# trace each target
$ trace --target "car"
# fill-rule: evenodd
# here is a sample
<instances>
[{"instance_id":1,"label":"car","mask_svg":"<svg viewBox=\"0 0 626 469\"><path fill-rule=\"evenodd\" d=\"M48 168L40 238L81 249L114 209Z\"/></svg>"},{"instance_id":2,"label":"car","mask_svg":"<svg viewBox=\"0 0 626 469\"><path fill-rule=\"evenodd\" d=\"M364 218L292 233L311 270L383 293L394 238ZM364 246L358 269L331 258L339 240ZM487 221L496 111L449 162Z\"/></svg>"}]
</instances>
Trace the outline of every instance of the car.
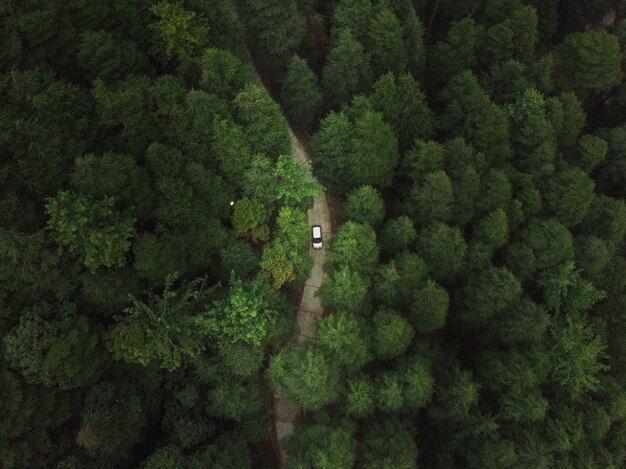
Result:
<instances>
[{"instance_id":1,"label":"car","mask_svg":"<svg viewBox=\"0 0 626 469\"><path fill-rule=\"evenodd\" d=\"M313 225L312 228L312 244L314 249L322 249L323 245L322 240L322 230L320 225Z\"/></svg>"}]
</instances>

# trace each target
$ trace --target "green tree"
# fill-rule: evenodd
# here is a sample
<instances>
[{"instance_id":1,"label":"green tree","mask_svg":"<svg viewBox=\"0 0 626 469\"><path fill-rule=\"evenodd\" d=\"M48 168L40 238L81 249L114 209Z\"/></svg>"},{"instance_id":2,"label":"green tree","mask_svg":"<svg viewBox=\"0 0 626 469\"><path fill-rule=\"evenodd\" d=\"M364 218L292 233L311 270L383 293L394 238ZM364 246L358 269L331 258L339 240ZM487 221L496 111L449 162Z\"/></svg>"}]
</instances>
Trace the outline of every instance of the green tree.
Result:
<instances>
[{"instance_id":1,"label":"green tree","mask_svg":"<svg viewBox=\"0 0 626 469\"><path fill-rule=\"evenodd\" d=\"M348 379L345 400L343 407L344 411L349 415L355 417L364 417L369 415L374 411L375 405L374 399L375 397L375 389L369 377L361 376L357 376Z\"/></svg>"},{"instance_id":2,"label":"green tree","mask_svg":"<svg viewBox=\"0 0 626 469\"><path fill-rule=\"evenodd\" d=\"M56 386L62 389L73 389L90 384L99 374L106 359L102 352L98 335L98 329L90 325L85 317L76 315L75 307L71 302L54 305L43 302L35 305L20 316L19 324L4 336L5 356L9 366L21 373L28 382L43 384L47 386Z\"/></svg>"},{"instance_id":3,"label":"green tree","mask_svg":"<svg viewBox=\"0 0 626 469\"><path fill-rule=\"evenodd\" d=\"M263 204L257 200L253 199L244 198L239 200L235 203L232 218L233 227L238 236L248 237L255 242L268 240L269 235L269 229L267 222L269 214Z\"/></svg>"},{"instance_id":4,"label":"green tree","mask_svg":"<svg viewBox=\"0 0 626 469\"><path fill-rule=\"evenodd\" d=\"M110 464L115 464L125 459L129 450L140 441L142 431L147 424L147 415L140 396L132 385L124 383L103 382L90 390L86 397L80 426L76 440L77 444L83 448L87 454L101 461L106 461Z\"/></svg>"},{"instance_id":5,"label":"green tree","mask_svg":"<svg viewBox=\"0 0 626 469\"><path fill-rule=\"evenodd\" d=\"M399 217L387 220L380 232L379 237L379 243L383 252L390 254L394 254L401 251L409 249L416 240L417 236L413 223L409 217L403 215Z\"/></svg>"},{"instance_id":6,"label":"green tree","mask_svg":"<svg viewBox=\"0 0 626 469\"><path fill-rule=\"evenodd\" d=\"M241 183L244 196L260 201L266 207L274 207L277 199L277 193L273 162L265 155L256 154L252 157L250 166L243 174Z\"/></svg>"},{"instance_id":7,"label":"green tree","mask_svg":"<svg viewBox=\"0 0 626 469\"><path fill-rule=\"evenodd\" d=\"M553 366L550 377L563 388L563 394L577 398L588 392L598 390L600 382L597 374L609 368L604 362L606 355L606 348L601 339L586 322L584 314L573 312L566 315L554 324L551 335L553 342L552 351L552 360Z\"/></svg>"},{"instance_id":8,"label":"green tree","mask_svg":"<svg viewBox=\"0 0 626 469\"><path fill-rule=\"evenodd\" d=\"M316 120L322 101L322 95L319 83L317 77L305 60L296 55L292 59L286 75L282 80L280 98L287 117L297 125L305 129L311 129Z\"/></svg>"},{"instance_id":9,"label":"green tree","mask_svg":"<svg viewBox=\"0 0 626 469\"><path fill-rule=\"evenodd\" d=\"M447 221L450 219L453 199L453 188L451 180L444 171L435 171L425 175L423 180L414 183L407 195L407 199L404 204L406 213L411 216L416 225L423 226L436 221Z\"/></svg>"},{"instance_id":10,"label":"green tree","mask_svg":"<svg viewBox=\"0 0 626 469\"><path fill-rule=\"evenodd\" d=\"M310 344L301 345L283 348L278 354L272 357L267 371L270 381L274 388L292 398L304 408L308 410L317 410L336 401L339 396L339 368L319 349Z\"/></svg>"},{"instance_id":11,"label":"green tree","mask_svg":"<svg viewBox=\"0 0 626 469\"><path fill-rule=\"evenodd\" d=\"M426 59L426 49L424 45L424 29L420 19L413 8L409 8L406 16L403 20L403 32L406 54L407 52L407 68L410 74L416 77L421 77L424 70ZM402 18L402 14L397 16Z\"/></svg>"},{"instance_id":12,"label":"green tree","mask_svg":"<svg viewBox=\"0 0 626 469\"><path fill-rule=\"evenodd\" d=\"M603 31L598 32L592 31L571 33L554 49L555 65L555 78L561 89L574 91L583 98L593 94L597 94L607 90L621 82L622 76L621 64L623 55L616 36Z\"/></svg>"},{"instance_id":13,"label":"green tree","mask_svg":"<svg viewBox=\"0 0 626 469\"><path fill-rule=\"evenodd\" d=\"M608 145L605 139L592 135L582 135L578 141L577 146L577 153L574 160L575 164L588 173L589 173L605 159L608 149Z\"/></svg>"},{"instance_id":14,"label":"green tree","mask_svg":"<svg viewBox=\"0 0 626 469\"><path fill-rule=\"evenodd\" d=\"M374 14L374 9L371 0L340 0L333 11L332 22L335 27L341 29L349 28L357 40L363 43L367 38L372 18Z\"/></svg>"},{"instance_id":15,"label":"green tree","mask_svg":"<svg viewBox=\"0 0 626 469\"><path fill-rule=\"evenodd\" d=\"M580 223L584 218L591 206L593 198L594 182L585 172L577 168L565 168L550 180L548 188L544 195L546 200L547 207L551 214L555 216L561 223L567 227L573 227Z\"/></svg>"},{"instance_id":16,"label":"green tree","mask_svg":"<svg viewBox=\"0 0 626 469\"><path fill-rule=\"evenodd\" d=\"M371 358L371 354L369 348L369 338L364 334L363 326L354 315L341 312L336 312L325 317L317 324L314 337L317 344L323 349L327 351L330 358L337 363L349 369L357 370L365 365Z\"/></svg>"},{"instance_id":17,"label":"green tree","mask_svg":"<svg viewBox=\"0 0 626 469\"><path fill-rule=\"evenodd\" d=\"M290 456L286 467L293 468L325 468L348 469L354 467L357 447L355 424L345 419L337 422L324 421L307 425L299 426L290 441L287 450Z\"/></svg>"},{"instance_id":18,"label":"green tree","mask_svg":"<svg viewBox=\"0 0 626 469\"><path fill-rule=\"evenodd\" d=\"M261 289L256 283L247 284L236 278L231 278L229 288L225 297L214 301L202 318L201 326L215 335L219 341L241 342L256 345L262 344L275 321L277 313L270 306L268 302L263 296Z\"/></svg>"},{"instance_id":19,"label":"green tree","mask_svg":"<svg viewBox=\"0 0 626 469\"><path fill-rule=\"evenodd\" d=\"M503 246L507 243L509 236L508 220L506 214L503 209L499 208L490 213L479 221L474 228L474 235L475 239L495 249L497 249Z\"/></svg>"},{"instance_id":20,"label":"green tree","mask_svg":"<svg viewBox=\"0 0 626 469\"><path fill-rule=\"evenodd\" d=\"M124 309L123 314L116 317L117 323L107 334L108 347L115 359L146 366L155 360L163 368L172 371L180 367L184 359L199 355L208 345L208 334L202 309L207 299L208 291L202 289L203 278L198 278L191 282L182 284L177 290L173 290L176 275L170 275L166 278L163 293L159 295L151 291L144 292L145 302L130 295L131 305Z\"/></svg>"},{"instance_id":21,"label":"green tree","mask_svg":"<svg viewBox=\"0 0 626 469\"><path fill-rule=\"evenodd\" d=\"M368 276L372 274L378 262L378 248L376 242L376 233L369 225L365 225L352 222L348 222L341 225L333 239L331 248L328 250L326 262L330 269L338 270L345 267L355 272Z\"/></svg>"},{"instance_id":22,"label":"green tree","mask_svg":"<svg viewBox=\"0 0 626 469\"><path fill-rule=\"evenodd\" d=\"M557 97L551 97L546 100L546 114L555 132L557 147L568 149L575 146L579 135L586 121L586 115L584 110L580 101L573 92L566 92Z\"/></svg>"},{"instance_id":23,"label":"green tree","mask_svg":"<svg viewBox=\"0 0 626 469\"><path fill-rule=\"evenodd\" d=\"M359 273L355 272L344 266L330 275L328 279L323 283L319 291L319 295L325 308L328 308L334 311L342 311L360 313L364 312L368 308L367 294L369 283L363 279Z\"/></svg>"},{"instance_id":24,"label":"green tree","mask_svg":"<svg viewBox=\"0 0 626 469\"><path fill-rule=\"evenodd\" d=\"M76 196L66 191L60 191L55 198L48 199L46 209L50 217L48 224L54 239L62 248L66 248L70 253L80 256L83 263L92 272L101 266L112 267L125 265L125 253L129 250L134 233L134 219L127 215L120 214L115 208L115 197L106 197L100 200L92 200L80 195Z\"/></svg>"},{"instance_id":25,"label":"green tree","mask_svg":"<svg viewBox=\"0 0 626 469\"><path fill-rule=\"evenodd\" d=\"M487 319L502 312L519 300L521 293L521 285L518 279L510 272L503 268L492 267L480 273L475 277L470 279L464 290L463 301L465 311L464 316L467 321L480 324L484 323Z\"/></svg>"},{"instance_id":26,"label":"green tree","mask_svg":"<svg viewBox=\"0 0 626 469\"><path fill-rule=\"evenodd\" d=\"M367 429L359 453L363 468L371 469L382 468L409 469L417 469L418 465L417 461L419 453L413 437L413 430L405 422L392 419L386 419L381 423L375 423Z\"/></svg>"},{"instance_id":27,"label":"green tree","mask_svg":"<svg viewBox=\"0 0 626 469\"><path fill-rule=\"evenodd\" d=\"M200 79L199 83L201 88L208 93L214 94L227 101L232 101L239 92L249 83L253 82L255 78L253 72L229 51L215 48L206 48L199 61L200 75Z\"/></svg>"},{"instance_id":28,"label":"green tree","mask_svg":"<svg viewBox=\"0 0 626 469\"><path fill-rule=\"evenodd\" d=\"M429 332L444 327L449 305L449 297L447 291L440 286L435 282L429 280L424 288L415 291L413 304L411 308L409 317L416 330L423 332Z\"/></svg>"},{"instance_id":29,"label":"green tree","mask_svg":"<svg viewBox=\"0 0 626 469\"><path fill-rule=\"evenodd\" d=\"M401 23L391 10L387 9L383 9L373 16L368 31L368 36L366 42L368 50L371 54L371 59L373 71L375 76L391 71L397 76L406 71L407 63L407 54L403 38L403 32Z\"/></svg>"},{"instance_id":30,"label":"green tree","mask_svg":"<svg viewBox=\"0 0 626 469\"><path fill-rule=\"evenodd\" d=\"M208 28L196 15L194 11L185 10L182 3L172 3L167 0L162 0L158 3L154 4L150 7L151 13L159 19L150 24L149 28L154 32L153 40L157 53L166 61L176 57L184 67L190 66L192 60L202 46L206 45L206 40Z\"/></svg>"},{"instance_id":31,"label":"green tree","mask_svg":"<svg viewBox=\"0 0 626 469\"><path fill-rule=\"evenodd\" d=\"M418 81L409 74L399 76L396 84L396 77L389 71L377 79L372 88L372 93L369 99L374 110L381 112L386 122L392 124L398 136L400 150L404 152L411 147L417 138L429 138L432 132L432 119L431 112L425 101L425 97Z\"/></svg>"},{"instance_id":32,"label":"green tree","mask_svg":"<svg viewBox=\"0 0 626 469\"><path fill-rule=\"evenodd\" d=\"M385 213L385 207L383 199L379 191L370 186L362 186L348 193L346 200L342 206L341 211L341 218L346 221L351 221L362 224L367 224L375 228L383 221Z\"/></svg>"},{"instance_id":33,"label":"green tree","mask_svg":"<svg viewBox=\"0 0 626 469\"><path fill-rule=\"evenodd\" d=\"M245 0L242 4L244 18L250 30L251 36L258 40L260 44L274 54L279 54L288 49L298 46L305 33L305 23L298 10L298 2L294 0L284 2L277 0L266 1L256 0Z\"/></svg>"},{"instance_id":34,"label":"green tree","mask_svg":"<svg viewBox=\"0 0 626 469\"><path fill-rule=\"evenodd\" d=\"M337 106L350 100L354 94L366 91L371 83L372 75L368 56L365 52L362 45L354 38L350 29L333 29L334 36L332 43L332 47L328 55L325 67L322 71L322 86L326 100L330 105Z\"/></svg>"},{"instance_id":35,"label":"green tree","mask_svg":"<svg viewBox=\"0 0 626 469\"><path fill-rule=\"evenodd\" d=\"M476 51L479 37L482 33L481 28L471 17L467 16L461 20L452 24L447 33L446 40L437 42L432 48L428 57L429 61L429 67L432 71L432 74L438 82L446 81L463 70L473 68L476 63Z\"/></svg>"},{"instance_id":36,"label":"green tree","mask_svg":"<svg viewBox=\"0 0 626 469\"><path fill-rule=\"evenodd\" d=\"M291 154L291 143L288 131L288 125L278 106L271 98L263 87L256 83L249 83L235 96L234 103L238 120L242 125L250 143L253 154L260 153L275 158L279 155Z\"/></svg>"},{"instance_id":37,"label":"green tree","mask_svg":"<svg viewBox=\"0 0 626 469\"><path fill-rule=\"evenodd\" d=\"M295 206L310 207L313 198L322 193L322 187L312 178L309 166L300 165L291 155L280 155L276 163L274 171L276 193L276 197L279 202L288 206Z\"/></svg>"},{"instance_id":38,"label":"green tree","mask_svg":"<svg viewBox=\"0 0 626 469\"><path fill-rule=\"evenodd\" d=\"M403 354L410 345L414 335L414 330L408 321L397 313L391 310L385 309L378 309L373 318L373 325L374 329L373 336L373 345L376 356L380 359L387 360Z\"/></svg>"},{"instance_id":39,"label":"green tree","mask_svg":"<svg viewBox=\"0 0 626 469\"><path fill-rule=\"evenodd\" d=\"M452 227L440 222L436 222L424 228L420 233L418 237L419 252L426 262L435 279L445 281L453 279L460 270L464 260L466 249L466 244L462 234L458 227Z\"/></svg>"}]
</instances>

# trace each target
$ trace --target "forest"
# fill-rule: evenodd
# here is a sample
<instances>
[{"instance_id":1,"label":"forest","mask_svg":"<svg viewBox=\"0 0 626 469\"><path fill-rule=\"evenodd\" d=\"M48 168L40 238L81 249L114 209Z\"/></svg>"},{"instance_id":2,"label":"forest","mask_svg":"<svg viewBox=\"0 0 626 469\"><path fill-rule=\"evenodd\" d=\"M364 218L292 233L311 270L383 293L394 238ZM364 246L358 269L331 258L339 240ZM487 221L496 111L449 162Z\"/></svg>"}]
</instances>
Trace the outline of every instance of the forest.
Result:
<instances>
[{"instance_id":1,"label":"forest","mask_svg":"<svg viewBox=\"0 0 626 469\"><path fill-rule=\"evenodd\" d=\"M10 469L232 469L421 469L618 469L626 466L626 5L622 0L173 0L0 0L0 467ZM309 341L296 341L298 304L313 264L308 211L319 196L333 201L332 239L325 243L325 279L318 293L324 313ZM275 403L281 397L302 410L288 441L277 440ZM305 146L313 166L299 164L291 151L296 139Z\"/></svg>"}]
</instances>

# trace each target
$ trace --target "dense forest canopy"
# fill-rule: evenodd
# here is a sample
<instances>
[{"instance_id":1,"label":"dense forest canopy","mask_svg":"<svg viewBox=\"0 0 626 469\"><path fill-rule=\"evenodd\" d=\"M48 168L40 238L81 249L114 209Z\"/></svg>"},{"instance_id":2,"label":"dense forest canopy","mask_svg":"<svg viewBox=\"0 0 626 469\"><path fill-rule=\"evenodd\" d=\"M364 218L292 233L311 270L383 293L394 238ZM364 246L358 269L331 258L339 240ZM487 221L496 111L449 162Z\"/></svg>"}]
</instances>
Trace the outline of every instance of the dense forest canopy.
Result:
<instances>
[{"instance_id":1,"label":"dense forest canopy","mask_svg":"<svg viewBox=\"0 0 626 469\"><path fill-rule=\"evenodd\" d=\"M618 468L626 466L626 83L626 4L616 0L155 0L94 2L49 0L0 0L0 466L8 468L333 468ZM326 278L319 292L325 314L309 341L295 342L295 312L311 266L308 209L324 190L338 203L332 241L324 244ZM304 410L281 458L274 423L275 396L287 397ZM289 125L307 146L313 169L294 160Z\"/></svg>"}]
</instances>

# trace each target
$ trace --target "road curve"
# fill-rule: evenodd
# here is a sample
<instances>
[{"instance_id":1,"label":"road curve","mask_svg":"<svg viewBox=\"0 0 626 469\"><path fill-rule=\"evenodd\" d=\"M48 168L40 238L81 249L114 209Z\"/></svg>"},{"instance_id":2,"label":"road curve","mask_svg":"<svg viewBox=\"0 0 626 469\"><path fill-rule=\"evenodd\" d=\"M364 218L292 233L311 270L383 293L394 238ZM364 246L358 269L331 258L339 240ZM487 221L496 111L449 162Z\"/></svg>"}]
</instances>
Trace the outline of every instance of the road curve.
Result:
<instances>
[{"instance_id":1,"label":"road curve","mask_svg":"<svg viewBox=\"0 0 626 469\"><path fill-rule=\"evenodd\" d=\"M331 221L330 210L324 191L319 196L315 197L313 206L307 213L309 225L320 225L322 229L324 249L314 250L310 246L310 254L313 259L314 263L309 276L305 283L301 300L297 314L297 329L294 342L303 342L308 340L312 337L314 326L323 316L323 308L316 294L324 279L323 267L325 259L325 250L331 235ZM274 422L281 453L283 466L286 459L285 444L294 431L295 423L302 410L290 399L274 396ZM289 130L292 144L292 156L301 164L311 165L311 161L303 146L291 130Z\"/></svg>"}]
</instances>

